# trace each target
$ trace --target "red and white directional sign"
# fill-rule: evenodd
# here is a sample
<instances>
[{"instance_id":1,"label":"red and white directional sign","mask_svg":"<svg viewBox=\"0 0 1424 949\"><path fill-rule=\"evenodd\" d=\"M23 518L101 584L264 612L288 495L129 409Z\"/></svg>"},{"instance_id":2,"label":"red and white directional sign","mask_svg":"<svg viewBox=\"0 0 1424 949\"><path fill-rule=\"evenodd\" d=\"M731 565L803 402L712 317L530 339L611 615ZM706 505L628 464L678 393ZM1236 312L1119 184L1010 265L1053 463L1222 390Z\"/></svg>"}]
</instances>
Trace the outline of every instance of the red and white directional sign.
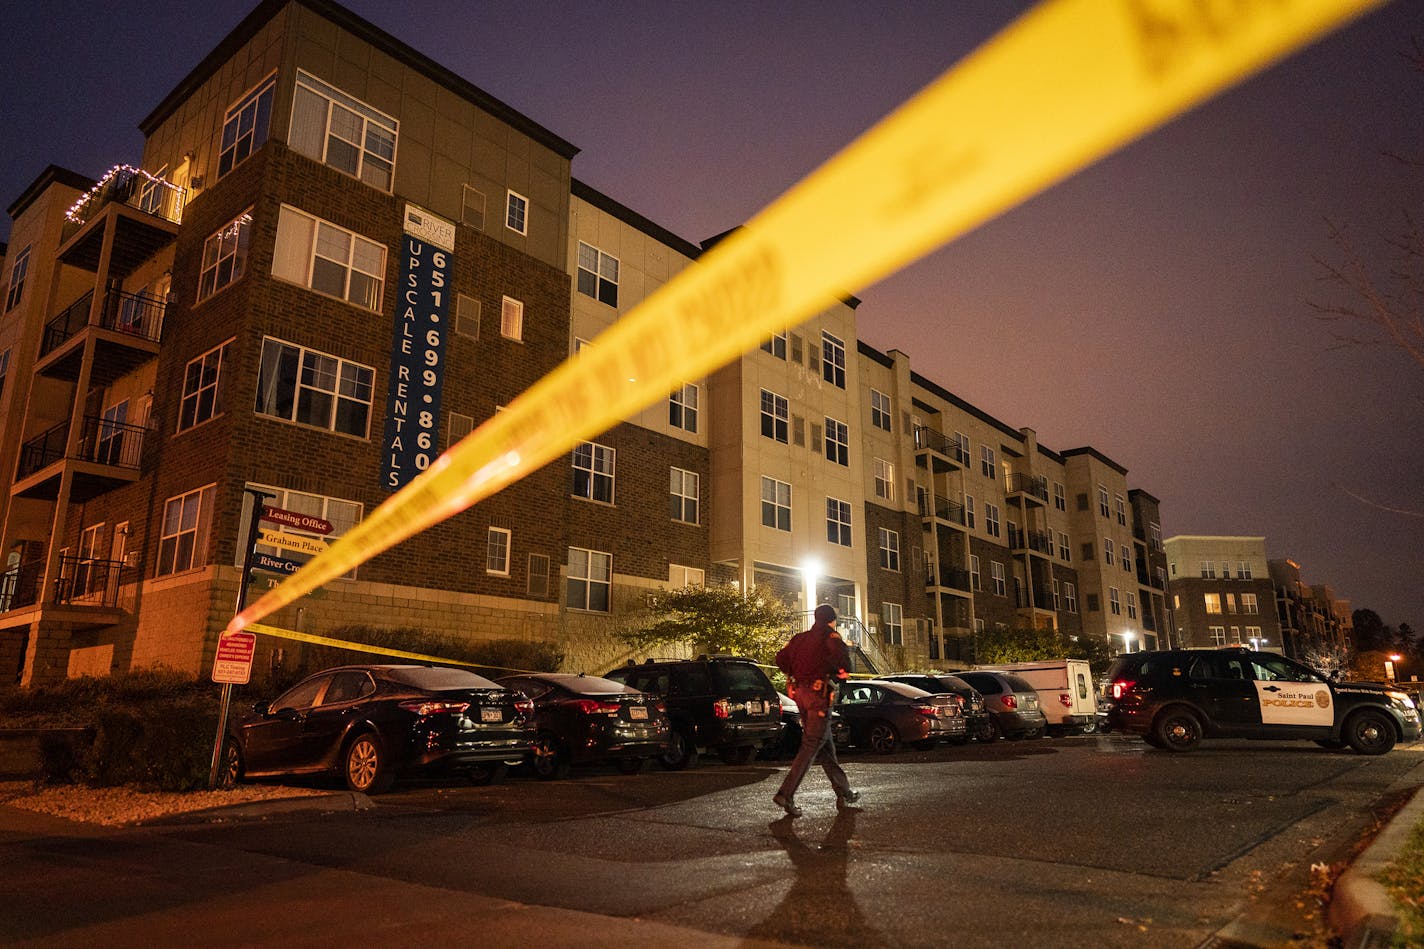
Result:
<instances>
[{"instance_id":1,"label":"red and white directional sign","mask_svg":"<svg viewBox=\"0 0 1424 949\"><path fill-rule=\"evenodd\" d=\"M270 506L264 506L261 519L297 529L318 534L330 534L333 530L333 525L325 519L311 515L294 512Z\"/></svg>"},{"instance_id":2,"label":"red and white directional sign","mask_svg":"<svg viewBox=\"0 0 1424 949\"><path fill-rule=\"evenodd\" d=\"M211 679L216 683L245 684L249 682L255 647L255 634L248 632L237 632L225 631L219 638Z\"/></svg>"}]
</instances>

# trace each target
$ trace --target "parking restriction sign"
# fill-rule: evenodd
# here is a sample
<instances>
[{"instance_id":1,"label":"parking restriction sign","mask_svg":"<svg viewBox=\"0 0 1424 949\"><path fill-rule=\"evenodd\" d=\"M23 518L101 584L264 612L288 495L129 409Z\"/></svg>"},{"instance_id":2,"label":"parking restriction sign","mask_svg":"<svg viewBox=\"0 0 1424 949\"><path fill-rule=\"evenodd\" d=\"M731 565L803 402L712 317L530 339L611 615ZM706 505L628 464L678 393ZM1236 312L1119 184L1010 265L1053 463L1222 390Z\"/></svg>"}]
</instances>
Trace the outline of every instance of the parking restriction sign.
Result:
<instances>
[{"instance_id":1,"label":"parking restriction sign","mask_svg":"<svg viewBox=\"0 0 1424 949\"><path fill-rule=\"evenodd\" d=\"M211 678L215 683L236 684L245 684L249 682L255 646L255 635L247 632L224 632L219 639Z\"/></svg>"}]
</instances>

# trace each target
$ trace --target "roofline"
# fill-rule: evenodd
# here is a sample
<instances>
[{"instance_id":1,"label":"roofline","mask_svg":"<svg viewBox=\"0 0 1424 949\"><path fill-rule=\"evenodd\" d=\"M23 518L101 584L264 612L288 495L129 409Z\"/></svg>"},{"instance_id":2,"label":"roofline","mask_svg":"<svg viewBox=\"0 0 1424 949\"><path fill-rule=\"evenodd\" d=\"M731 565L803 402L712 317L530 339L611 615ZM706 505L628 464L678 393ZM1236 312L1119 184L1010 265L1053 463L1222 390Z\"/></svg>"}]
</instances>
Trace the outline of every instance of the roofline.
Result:
<instances>
[{"instance_id":1,"label":"roofline","mask_svg":"<svg viewBox=\"0 0 1424 949\"><path fill-rule=\"evenodd\" d=\"M663 243L689 258L696 260L703 250L692 242L682 238L577 178L570 178L570 187L572 196L579 198Z\"/></svg>"},{"instance_id":2,"label":"roofline","mask_svg":"<svg viewBox=\"0 0 1424 949\"><path fill-rule=\"evenodd\" d=\"M566 159L572 159L580 150L569 142L423 54L332 0L263 0L190 72L138 126L147 137L233 55L242 46L289 5L301 5L479 106Z\"/></svg>"},{"instance_id":3,"label":"roofline","mask_svg":"<svg viewBox=\"0 0 1424 949\"><path fill-rule=\"evenodd\" d=\"M1026 440L1022 433L1000 420L968 402L936 383L911 369L910 377L912 384L917 385L996 428L1004 434L1022 443ZM927 410L937 411L933 406L913 399Z\"/></svg>"},{"instance_id":4,"label":"roofline","mask_svg":"<svg viewBox=\"0 0 1424 949\"><path fill-rule=\"evenodd\" d=\"M1065 459L1071 456L1087 455L1096 459L1124 476L1128 473L1126 468L1122 466L1091 446L1084 446L1066 450L1061 453Z\"/></svg>"},{"instance_id":5,"label":"roofline","mask_svg":"<svg viewBox=\"0 0 1424 949\"><path fill-rule=\"evenodd\" d=\"M1160 499L1144 489L1138 488L1131 488L1129 491L1129 498L1138 495L1145 497L1153 503L1160 505Z\"/></svg>"},{"instance_id":6,"label":"roofline","mask_svg":"<svg viewBox=\"0 0 1424 949\"><path fill-rule=\"evenodd\" d=\"M1264 544L1266 538L1262 536L1230 535L1196 535L1183 534L1172 536L1163 541L1164 545L1177 541L1201 540L1206 541L1259 541Z\"/></svg>"},{"instance_id":7,"label":"roofline","mask_svg":"<svg viewBox=\"0 0 1424 949\"><path fill-rule=\"evenodd\" d=\"M59 184L83 192L87 191L94 185L95 179L50 163L6 210L12 219L17 217L52 184Z\"/></svg>"}]
</instances>

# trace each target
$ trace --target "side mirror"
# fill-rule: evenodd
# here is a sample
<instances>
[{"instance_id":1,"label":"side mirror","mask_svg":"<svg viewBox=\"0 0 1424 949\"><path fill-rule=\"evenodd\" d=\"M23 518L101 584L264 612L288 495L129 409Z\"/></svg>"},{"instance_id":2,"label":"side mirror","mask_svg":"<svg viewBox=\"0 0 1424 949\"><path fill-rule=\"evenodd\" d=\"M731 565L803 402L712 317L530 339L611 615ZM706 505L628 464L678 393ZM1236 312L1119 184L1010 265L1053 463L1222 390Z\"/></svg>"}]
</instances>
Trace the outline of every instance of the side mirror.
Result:
<instances>
[{"instance_id":1,"label":"side mirror","mask_svg":"<svg viewBox=\"0 0 1424 949\"><path fill-rule=\"evenodd\" d=\"M252 708L252 713L258 717L267 717L269 713L269 703L265 702L256 702Z\"/></svg>"}]
</instances>

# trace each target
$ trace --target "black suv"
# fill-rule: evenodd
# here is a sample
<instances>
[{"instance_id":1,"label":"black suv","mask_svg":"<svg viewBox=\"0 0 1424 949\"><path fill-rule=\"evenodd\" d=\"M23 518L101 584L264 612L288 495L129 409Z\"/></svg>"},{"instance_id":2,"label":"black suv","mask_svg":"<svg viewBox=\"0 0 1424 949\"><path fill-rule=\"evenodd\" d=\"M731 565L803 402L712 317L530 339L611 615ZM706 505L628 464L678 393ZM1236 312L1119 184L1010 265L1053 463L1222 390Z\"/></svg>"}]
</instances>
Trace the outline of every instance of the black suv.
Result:
<instances>
[{"instance_id":1,"label":"black suv","mask_svg":"<svg viewBox=\"0 0 1424 949\"><path fill-rule=\"evenodd\" d=\"M1310 739L1327 748L1349 746L1361 754L1376 755L1388 752L1398 741L1415 741L1421 736L1421 720L1412 700L1402 691L1379 683L1333 682L1281 655L1234 647L1230 648L1140 652L1122 655L1112 663L1106 677L1103 731L1118 730L1142 735L1153 746L1179 752L1193 749L1203 737L1231 737L1255 739Z\"/></svg>"},{"instance_id":2,"label":"black suv","mask_svg":"<svg viewBox=\"0 0 1424 949\"><path fill-rule=\"evenodd\" d=\"M700 748L714 752L726 763L745 764L751 761L760 747L779 738L781 706L777 692L764 671L749 659L731 656L701 656L695 659L651 659L639 664L630 663L607 672L606 677L663 699L672 727L667 751L657 760L670 771L684 769L696 762Z\"/></svg>"}]
</instances>

